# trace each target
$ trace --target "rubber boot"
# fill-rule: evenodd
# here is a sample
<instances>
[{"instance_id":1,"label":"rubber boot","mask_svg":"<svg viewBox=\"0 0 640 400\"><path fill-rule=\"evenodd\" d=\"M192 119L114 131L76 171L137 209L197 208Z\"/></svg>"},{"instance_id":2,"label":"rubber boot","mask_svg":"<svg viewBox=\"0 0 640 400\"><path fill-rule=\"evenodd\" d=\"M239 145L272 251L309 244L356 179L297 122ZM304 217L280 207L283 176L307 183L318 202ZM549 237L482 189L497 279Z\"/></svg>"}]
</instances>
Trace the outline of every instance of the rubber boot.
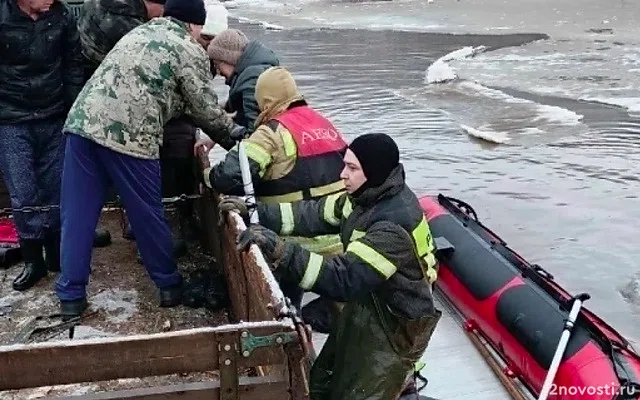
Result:
<instances>
[{"instance_id":1,"label":"rubber boot","mask_svg":"<svg viewBox=\"0 0 640 400\"><path fill-rule=\"evenodd\" d=\"M58 231L56 232L48 232L45 237L44 245L45 255L45 259L48 271L53 272L60 272L60 232Z\"/></svg>"},{"instance_id":2,"label":"rubber boot","mask_svg":"<svg viewBox=\"0 0 640 400\"><path fill-rule=\"evenodd\" d=\"M82 299L70 301L60 301L60 312L63 321L67 321L76 317L81 316L86 309L88 305L86 297Z\"/></svg>"},{"instance_id":3,"label":"rubber boot","mask_svg":"<svg viewBox=\"0 0 640 400\"><path fill-rule=\"evenodd\" d=\"M105 229L100 228L96 228L94 232L94 237L93 246L96 247L105 247L111 244L111 236L109 231Z\"/></svg>"},{"instance_id":4,"label":"rubber boot","mask_svg":"<svg viewBox=\"0 0 640 400\"><path fill-rule=\"evenodd\" d=\"M182 304L183 288L182 283L174 286L160 289L159 293L160 301L160 307L174 307Z\"/></svg>"},{"instance_id":5,"label":"rubber boot","mask_svg":"<svg viewBox=\"0 0 640 400\"><path fill-rule=\"evenodd\" d=\"M43 255L43 241L38 239L20 239L20 246L25 264L23 271L17 276L13 282L13 289L19 291L23 291L30 288L43 278L47 276L47 270Z\"/></svg>"}]
</instances>

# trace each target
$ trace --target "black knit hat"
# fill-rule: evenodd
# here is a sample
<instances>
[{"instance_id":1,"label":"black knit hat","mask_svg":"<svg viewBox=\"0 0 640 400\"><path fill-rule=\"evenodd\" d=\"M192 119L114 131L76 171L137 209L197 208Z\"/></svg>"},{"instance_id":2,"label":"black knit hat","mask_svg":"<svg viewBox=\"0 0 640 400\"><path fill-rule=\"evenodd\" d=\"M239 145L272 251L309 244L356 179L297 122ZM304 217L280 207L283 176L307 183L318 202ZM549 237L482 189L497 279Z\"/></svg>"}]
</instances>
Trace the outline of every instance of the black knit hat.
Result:
<instances>
[{"instance_id":1,"label":"black knit hat","mask_svg":"<svg viewBox=\"0 0 640 400\"><path fill-rule=\"evenodd\" d=\"M173 17L181 21L197 25L204 25L206 18L206 9L203 0L167 0L165 4L163 17Z\"/></svg>"},{"instance_id":2,"label":"black knit hat","mask_svg":"<svg viewBox=\"0 0 640 400\"><path fill-rule=\"evenodd\" d=\"M389 176L393 170L399 163L399 151L396 143L390 136L380 133L360 135L352 141L349 148L357 158L367 179L366 183L368 187L375 187L381 185Z\"/></svg>"}]
</instances>

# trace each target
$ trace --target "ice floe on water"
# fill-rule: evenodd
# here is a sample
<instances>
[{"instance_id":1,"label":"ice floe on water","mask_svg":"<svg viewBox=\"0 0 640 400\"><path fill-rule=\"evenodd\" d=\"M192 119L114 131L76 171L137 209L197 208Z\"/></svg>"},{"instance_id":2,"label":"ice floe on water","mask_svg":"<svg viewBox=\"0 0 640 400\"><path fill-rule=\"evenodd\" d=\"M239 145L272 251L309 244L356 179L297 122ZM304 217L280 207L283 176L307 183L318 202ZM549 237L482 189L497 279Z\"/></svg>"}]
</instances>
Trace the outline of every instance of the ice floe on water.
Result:
<instances>
[{"instance_id":1,"label":"ice floe on water","mask_svg":"<svg viewBox=\"0 0 640 400\"><path fill-rule=\"evenodd\" d=\"M426 72L425 79L425 83L429 84L438 83L442 83L454 80L458 77L454 70L449 63L450 61L463 59L472 57L486 50L485 46L466 46L462 48L451 52L437 59L434 63L430 65Z\"/></svg>"}]
</instances>

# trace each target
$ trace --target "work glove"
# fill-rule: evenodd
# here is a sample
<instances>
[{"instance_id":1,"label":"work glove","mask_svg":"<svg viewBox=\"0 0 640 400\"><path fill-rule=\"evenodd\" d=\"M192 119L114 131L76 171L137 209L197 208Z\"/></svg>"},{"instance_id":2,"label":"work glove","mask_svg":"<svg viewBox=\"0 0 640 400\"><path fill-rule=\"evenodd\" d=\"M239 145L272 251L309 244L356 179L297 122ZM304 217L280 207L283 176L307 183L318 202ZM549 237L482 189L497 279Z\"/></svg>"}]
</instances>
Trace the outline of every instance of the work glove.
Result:
<instances>
[{"instance_id":1,"label":"work glove","mask_svg":"<svg viewBox=\"0 0 640 400\"><path fill-rule=\"evenodd\" d=\"M246 251L252 243L257 245L260 249L267 262L272 265L272 269L276 269L281 265L287 264L291 254L290 244L281 239L276 233L260 225L255 224L250 226L239 235L237 242L237 249L240 251Z\"/></svg>"},{"instance_id":2,"label":"work glove","mask_svg":"<svg viewBox=\"0 0 640 400\"><path fill-rule=\"evenodd\" d=\"M249 215L248 208L243 198L235 196L227 196L219 202L218 209L219 207L220 212L227 212L234 211L238 212L245 222L249 220Z\"/></svg>"}]
</instances>

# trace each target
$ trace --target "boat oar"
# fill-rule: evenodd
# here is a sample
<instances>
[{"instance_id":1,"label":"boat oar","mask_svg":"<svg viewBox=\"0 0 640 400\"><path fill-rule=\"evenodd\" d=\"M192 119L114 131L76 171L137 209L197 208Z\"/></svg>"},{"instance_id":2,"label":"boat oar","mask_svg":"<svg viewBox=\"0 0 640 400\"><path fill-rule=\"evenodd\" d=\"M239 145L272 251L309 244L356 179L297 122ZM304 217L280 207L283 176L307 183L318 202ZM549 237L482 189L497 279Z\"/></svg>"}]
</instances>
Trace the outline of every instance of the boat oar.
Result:
<instances>
[{"instance_id":1,"label":"boat oar","mask_svg":"<svg viewBox=\"0 0 640 400\"><path fill-rule=\"evenodd\" d=\"M572 332L574 325L583 303L590 298L590 295L585 292L574 297L572 306L568 318L565 322L565 326L551 364L547 374L538 400L546 400L548 396L564 353Z\"/></svg>"}]
</instances>

